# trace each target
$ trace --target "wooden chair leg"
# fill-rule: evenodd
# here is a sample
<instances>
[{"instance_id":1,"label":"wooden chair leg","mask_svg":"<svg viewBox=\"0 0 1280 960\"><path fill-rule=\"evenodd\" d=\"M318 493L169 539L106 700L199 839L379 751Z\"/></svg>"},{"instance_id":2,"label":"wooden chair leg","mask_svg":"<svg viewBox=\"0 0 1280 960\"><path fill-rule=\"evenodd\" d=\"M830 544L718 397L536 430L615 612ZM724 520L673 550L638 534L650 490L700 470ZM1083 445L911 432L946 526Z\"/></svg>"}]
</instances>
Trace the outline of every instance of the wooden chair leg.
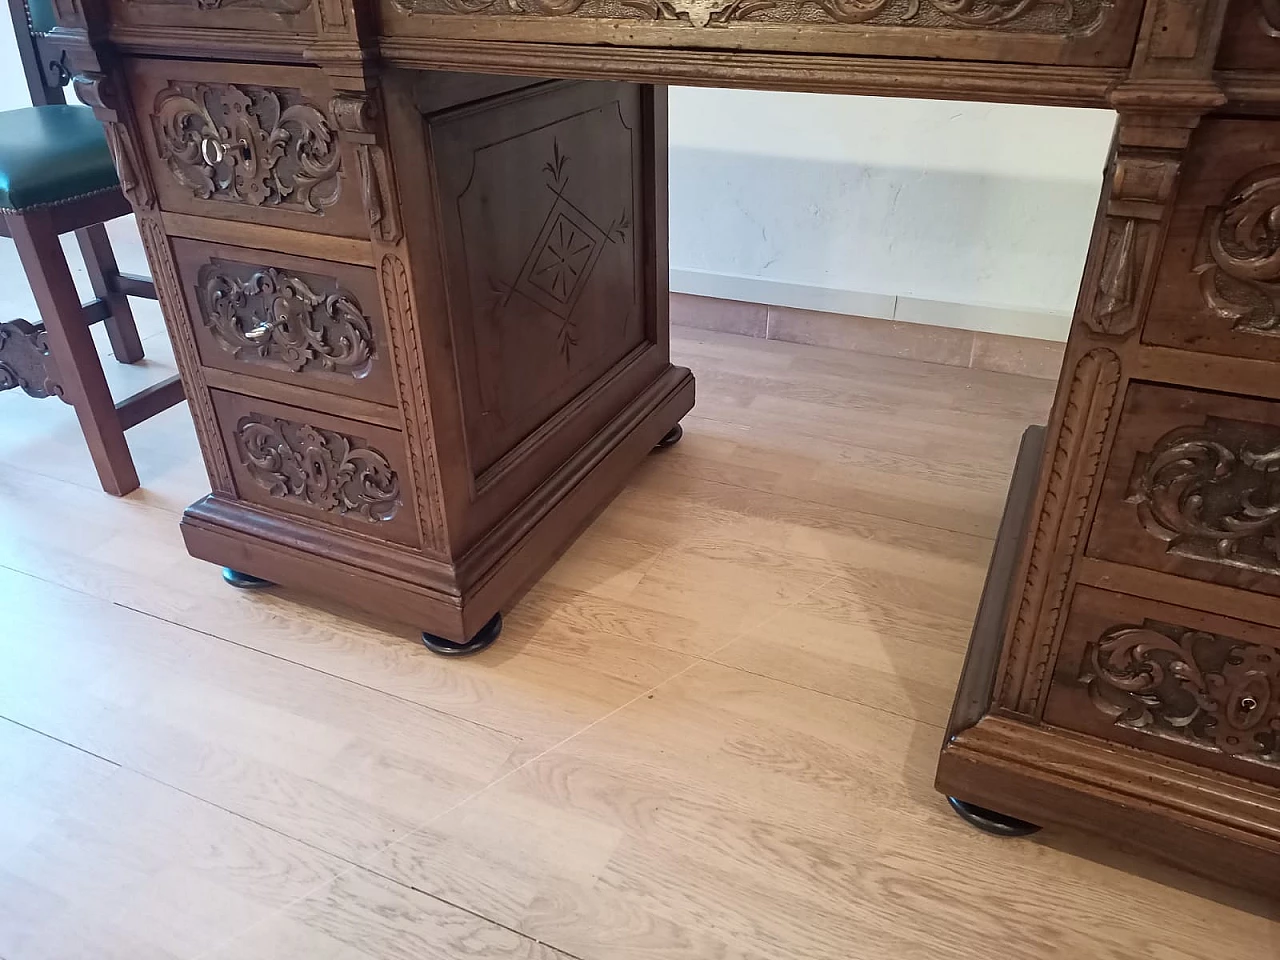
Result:
<instances>
[{"instance_id":1,"label":"wooden chair leg","mask_svg":"<svg viewBox=\"0 0 1280 960\"><path fill-rule=\"evenodd\" d=\"M115 358L121 363L134 363L144 358L144 351L127 296L119 292L116 283L120 272L103 223L93 225L74 231L86 265L94 294L107 303L110 314L104 322Z\"/></svg>"},{"instance_id":2,"label":"wooden chair leg","mask_svg":"<svg viewBox=\"0 0 1280 960\"><path fill-rule=\"evenodd\" d=\"M49 349L58 368L64 399L73 405L103 488L109 493L121 496L139 487L137 475L89 327L83 322L81 303L55 229L47 211L37 210L22 214L6 214L6 225L15 244L47 331Z\"/></svg>"}]
</instances>

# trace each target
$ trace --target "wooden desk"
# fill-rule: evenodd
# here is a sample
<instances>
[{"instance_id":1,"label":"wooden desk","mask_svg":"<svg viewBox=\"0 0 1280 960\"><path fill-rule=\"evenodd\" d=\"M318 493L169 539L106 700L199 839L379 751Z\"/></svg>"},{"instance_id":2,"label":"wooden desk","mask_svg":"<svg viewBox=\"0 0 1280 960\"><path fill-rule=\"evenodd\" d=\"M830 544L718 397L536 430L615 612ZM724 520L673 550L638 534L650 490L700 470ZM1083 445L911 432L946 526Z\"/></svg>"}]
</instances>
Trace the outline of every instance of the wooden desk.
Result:
<instances>
[{"instance_id":1,"label":"wooden desk","mask_svg":"<svg viewBox=\"0 0 1280 960\"><path fill-rule=\"evenodd\" d=\"M182 523L191 553L250 574L406 618L448 644L467 644L546 565L693 404L693 378L667 360L665 83L1110 106L1120 117L1051 423L1025 447L937 777L946 794L1029 821L1089 829L1232 882L1274 893L1280 871L1280 539L1280 5L1270 0L834 0L56 0L81 95L103 119L147 248L213 488Z\"/></svg>"}]
</instances>

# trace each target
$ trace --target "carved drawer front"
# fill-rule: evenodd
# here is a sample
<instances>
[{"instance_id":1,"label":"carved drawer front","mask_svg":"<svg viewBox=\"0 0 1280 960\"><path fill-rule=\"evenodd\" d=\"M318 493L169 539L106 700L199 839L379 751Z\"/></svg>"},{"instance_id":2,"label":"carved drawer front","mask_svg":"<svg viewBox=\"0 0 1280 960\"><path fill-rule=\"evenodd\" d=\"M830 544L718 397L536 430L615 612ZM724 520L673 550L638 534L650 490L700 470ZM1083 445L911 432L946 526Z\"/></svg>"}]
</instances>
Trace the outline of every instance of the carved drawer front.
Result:
<instances>
[{"instance_id":1,"label":"carved drawer front","mask_svg":"<svg viewBox=\"0 0 1280 960\"><path fill-rule=\"evenodd\" d=\"M1082 586L1075 592L1043 715L1049 723L1280 786L1280 632L1258 625Z\"/></svg>"},{"instance_id":2,"label":"carved drawer front","mask_svg":"<svg viewBox=\"0 0 1280 960\"><path fill-rule=\"evenodd\" d=\"M1141 0L681 0L379 0L384 35L584 43L618 42L635 45L707 48L740 51L791 51L1037 63L1123 66L1129 63L1142 9ZM1189 21L1179 25L1194 39L1200 25Z\"/></svg>"},{"instance_id":3,"label":"carved drawer front","mask_svg":"<svg viewBox=\"0 0 1280 960\"><path fill-rule=\"evenodd\" d=\"M318 4L330 0L109 0L111 21L114 25L137 27L193 27L203 29L250 30L281 34L281 50L287 49L290 44L296 49L298 35L313 35L316 31Z\"/></svg>"},{"instance_id":4,"label":"carved drawer front","mask_svg":"<svg viewBox=\"0 0 1280 960\"><path fill-rule=\"evenodd\" d=\"M1090 556L1280 596L1280 403L1139 383L1133 383L1127 393L1087 549Z\"/></svg>"},{"instance_id":5,"label":"carved drawer front","mask_svg":"<svg viewBox=\"0 0 1280 960\"><path fill-rule=\"evenodd\" d=\"M370 233L354 147L340 141L332 112L333 91L319 69L135 59L129 64L130 84L161 207L170 212L253 222L310 232L368 238Z\"/></svg>"},{"instance_id":6,"label":"carved drawer front","mask_svg":"<svg viewBox=\"0 0 1280 960\"><path fill-rule=\"evenodd\" d=\"M1221 69L1265 70L1280 71L1280 0L1233 0L1228 6L1217 66Z\"/></svg>"},{"instance_id":7,"label":"carved drawer front","mask_svg":"<svg viewBox=\"0 0 1280 960\"><path fill-rule=\"evenodd\" d=\"M213 389L211 395L239 498L245 501L373 537L415 546L419 544L414 507L414 493L401 433L382 427Z\"/></svg>"},{"instance_id":8,"label":"carved drawer front","mask_svg":"<svg viewBox=\"0 0 1280 960\"><path fill-rule=\"evenodd\" d=\"M1183 174L1143 340L1149 343L1225 355L1280 361L1280 131L1277 123L1236 120L1208 120L1199 129ZM1274 53L1280 59L1280 38Z\"/></svg>"},{"instance_id":9,"label":"carved drawer front","mask_svg":"<svg viewBox=\"0 0 1280 960\"><path fill-rule=\"evenodd\" d=\"M376 275L371 269L268 252L176 238L171 242L203 365L394 406L396 397Z\"/></svg>"}]
</instances>

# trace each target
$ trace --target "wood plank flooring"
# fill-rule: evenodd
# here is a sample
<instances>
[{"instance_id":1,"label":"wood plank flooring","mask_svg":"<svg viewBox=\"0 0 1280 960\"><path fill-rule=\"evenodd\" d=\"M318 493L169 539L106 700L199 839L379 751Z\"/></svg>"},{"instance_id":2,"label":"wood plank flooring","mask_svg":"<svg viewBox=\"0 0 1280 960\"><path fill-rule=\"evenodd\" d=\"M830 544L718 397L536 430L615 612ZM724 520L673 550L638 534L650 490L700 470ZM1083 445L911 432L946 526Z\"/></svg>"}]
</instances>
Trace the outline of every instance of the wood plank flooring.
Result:
<instances>
[{"instance_id":1,"label":"wood plank flooring","mask_svg":"<svg viewBox=\"0 0 1280 960\"><path fill-rule=\"evenodd\" d=\"M673 351L699 375L699 400L681 445L650 459L621 496L510 614L500 643L472 660L433 657L404 625L381 623L289 593L244 594L222 586L215 570L184 555L176 519L206 488L188 417L180 406L130 432L144 489L122 501L100 494L69 407L0 395L0 959L5 960L461 960L882 960L1280 957L1278 907L1074 836L998 841L962 825L931 787L934 763L1021 427L1046 415L1053 385L1024 378L684 330ZM164 376L172 362L153 315L142 309L155 359L143 370L109 369L116 382Z\"/></svg>"}]
</instances>

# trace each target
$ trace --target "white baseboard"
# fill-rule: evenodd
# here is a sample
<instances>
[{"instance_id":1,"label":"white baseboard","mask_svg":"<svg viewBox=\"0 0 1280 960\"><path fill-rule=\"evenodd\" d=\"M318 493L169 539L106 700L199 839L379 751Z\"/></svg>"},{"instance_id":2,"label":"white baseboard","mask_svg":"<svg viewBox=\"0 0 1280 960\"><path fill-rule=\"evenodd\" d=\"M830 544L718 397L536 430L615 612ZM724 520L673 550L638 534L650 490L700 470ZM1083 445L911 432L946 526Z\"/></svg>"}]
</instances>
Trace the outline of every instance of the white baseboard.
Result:
<instances>
[{"instance_id":1,"label":"white baseboard","mask_svg":"<svg viewBox=\"0 0 1280 960\"><path fill-rule=\"evenodd\" d=\"M1066 340L1072 318L1068 314L1023 310L999 306L941 301L789 283L759 278L673 268L669 271L671 292L834 313L947 327L989 333L1062 342Z\"/></svg>"}]
</instances>

